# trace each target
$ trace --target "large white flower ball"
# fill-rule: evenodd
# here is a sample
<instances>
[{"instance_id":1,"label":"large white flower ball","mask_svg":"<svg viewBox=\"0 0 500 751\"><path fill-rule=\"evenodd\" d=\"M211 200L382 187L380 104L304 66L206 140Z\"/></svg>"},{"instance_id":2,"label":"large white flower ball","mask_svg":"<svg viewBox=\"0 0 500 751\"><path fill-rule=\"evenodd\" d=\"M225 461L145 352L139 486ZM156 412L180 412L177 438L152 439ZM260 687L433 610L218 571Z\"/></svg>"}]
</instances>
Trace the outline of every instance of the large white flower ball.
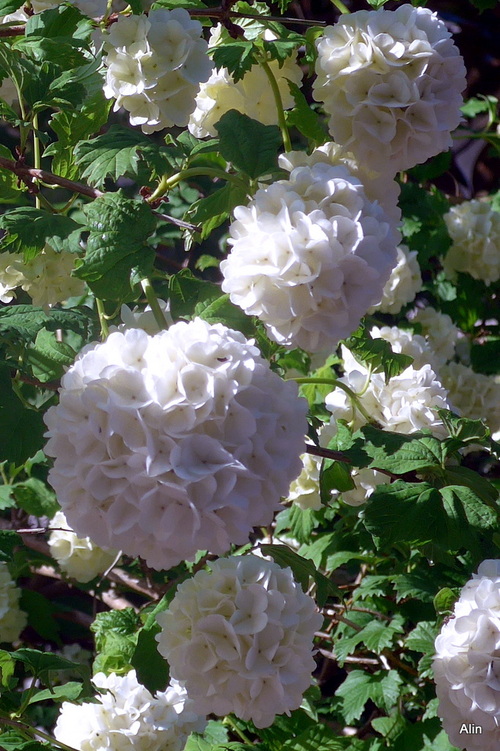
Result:
<instances>
[{"instance_id":1,"label":"large white flower ball","mask_svg":"<svg viewBox=\"0 0 500 751\"><path fill-rule=\"evenodd\" d=\"M443 384L449 393L449 399L458 412L466 418L483 420L490 428L493 433L500 429L500 383L492 376L475 372L473 369L461 363L451 362L440 368L440 376Z\"/></svg>"},{"instance_id":2,"label":"large white flower ball","mask_svg":"<svg viewBox=\"0 0 500 751\"><path fill-rule=\"evenodd\" d=\"M209 78L213 66L207 54L208 44L202 37L202 27L199 21L192 20L185 9L177 8L173 10L155 9L147 15L120 16L104 35L106 78L104 89L105 96L116 100L114 110L122 107L130 113L131 125L140 125L144 133L148 133L174 126L186 126L190 115L195 108L195 99L201 83Z\"/></svg>"},{"instance_id":3,"label":"large white flower ball","mask_svg":"<svg viewBox=\"0 0 500 751\"><path fill-rule=\"evenodd\" d=\"M421 326L423 334L434 354L434 357L441 365L454 357L457 344L460 336L460 332L453 322L450 316L437 310L430 305L412 312L408 317L412 323L416 323Z\"/></svg>"},{"instance_id":4,"label":"large white flower ball","mask_svg":"<svg viewBox=\"0 0 500 751\"><path fill-rule=\"evenodd\" d=\"M477 573L465 586L455 606L453 616L447 620L435 642L436 654L433 663L434 677L439 704L438 713L452 744L467 751L498 751L500 743L500 560L487 560L480 565ZM482 728L482 732L473 732L478 727Z\"/></svg>"},{"instance_id":5,"label":"large white flower ball","mask_svg":"<svg viewBox=\"0 0 500 751\"><path fill-rule=\"evenodd\" d=\"M48 428L47 454L56 458L49 479L70 525L79 536L90 537L99 547L111 547L133 556L143 556L150 566L163 570L193 558L199 549L221 554L228 550L231 543L244 544L253 526L269 525L282 497L287 495L290 483L300 472L306 424L307 401L298 397L297 386L274 374L255 346L237 331L196 319L188 323L180 322L151 337L139 328L112 333L104 343L85 347L63 378L59 404L49 409L45 417Z\"/></svg>"},{"instance_id":6,"label":"large white flower ball","mask_svg":"<svg viewBox=\"0 0 500 751\"><path fill-rule=\"evenodd\" d=\"M239 206L234 211L235 220L230 228L232 251L220 266L224 279L221 288L248 314L257 316L264 322L269 336L279 343L313 352L329 347L335 348L340 340L353 332L370 306L379 301L385 284L396 261L396 249L393 226L379 204L368 199L362 182L343 164L332 165L322 161L292 169L290 177L258 190L248 206Z\"/></svg>"},{"instance_id":7,"label":"large white flower ball","mask_svg":"<svg viewBox=\"0 0 500 751\"><path fill-rule=\"evenodd\" d=\"M484 281L487 286L500 279L500 212L494 211L488 203L477 200L472 200L453 207L444 217L452 243L443 261L443 265L446 275L451 278L455 277L457 271L470 274L473 278Z\"/></svg>"},{"instance_id":8,"label":"large white flower ball","mask_svg":"<svg viewBox=\"0 0 500 751\"><path fill-rule=\"evenodd\" d=\"M398 171L408 169L449 148L452 142L450 134L459 124L461 117L462 92L466 85L464 63L444 22L429 10L405 3L394 10L360 11L340 17L337 24L326 28L317 42L318 55L314 88L314 98L323 103L328 115L330 132L336 141L352 150L358 158L374 168L394 174Z\"/></svg>"},{"instance_id":9,"label":"large white flower ball","mask_svg":"<svg viewBox=\"0 0 500 751\"><path fill-rule=\"evenodd\" d=\"M16 641L27 623L27 617L25 612L20 609L19 603L21 592L16 586L11 576L6 563L0 561L0 643Z\"/></svg>"},{"instance_id":10,"label":"large white flower ball","mask_svg":"<svg viewBox=\"0 0 500 751\"><path fill-rule=\"evenodd\" d=\"M191 732L203 732L207 721L193 711L192 703L188 698L184 688L174 679L165 692L158 692L153 696L137 679L136 672L133 670L123 676L112 673L107 676L103 673L96 674L92 679L95 686L104 692L96 694L96 703L85 702L79 705L64 701L54 730L56 740L80 751L183 751L187 738Z\"/></svg>"},{"instance_id":11,"label":"large white flower ball","mask_svg":"<svg viewBox=\"0 0 500 751\"><path fill-rule=\"evenodd\" d=\"M197 712L224 715L232 712L245 721L252 720L257 727L266 727L272 724L276 715L289 712L299 707L305 690L309 687L315 664L312 653L314 633L320 628L322 621L313 601L294 580L291 570L253 555L218 560L210 565L212 571L201 571L180 585L169 609L156 616L162 631L156 636L159 651L169 662L172 675L185 683L187 692Z\"/></svg>"},{"instance_id":12,"label":"large white flower ball","mask_svg":"<svg viewBox=\"0 0 500 751\"><path fill-rule=\"evenodd\" d=\"M69 528L65 515L62 511L57 511L50 523L51 531L48 542L52 555L58 563L61 569L69 576L83 583L89 582L99 574L104 573L113 563L117 559L118 551L114 550L105 550L99 547L88 537L80 538Z\"/></svg>"},{"instance_id":13,"label":"large white flower ball","mask_svg":"<svg viewBox=\"0 0 500 751\"><path fill-rule=\"evenodd\" d=\"M404 306L413 301L417 293L421 290L423 283L419 264L417 258L417 251L410 251L407 246L402 245L397 248L397 263L391 274L391 275L384 288L381 300L369 312L378 311L382 313L389 313L394 314L399 313Z\"/></svg>"}]
</instances>

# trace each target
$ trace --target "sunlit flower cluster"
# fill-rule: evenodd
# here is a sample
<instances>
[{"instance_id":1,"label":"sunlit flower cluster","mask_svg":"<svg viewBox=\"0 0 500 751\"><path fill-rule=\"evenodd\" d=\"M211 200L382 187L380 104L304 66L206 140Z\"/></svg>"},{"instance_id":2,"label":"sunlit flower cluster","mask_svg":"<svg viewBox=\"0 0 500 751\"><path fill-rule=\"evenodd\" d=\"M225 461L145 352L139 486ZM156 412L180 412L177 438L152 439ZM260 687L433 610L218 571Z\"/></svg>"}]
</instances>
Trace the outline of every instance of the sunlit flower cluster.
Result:
<instances>
[{"instance_id":1,"label":"sunlit flower cluster","mask_svg":"<svg viewBox=\"0 0 500 751\"><path fill-rule=\"evenodd\" d=\"M15 298L15 291L24 281L25 277L22 271L23 264L22 255L13 253L0 253L0 302L7 303Z\"/></svg>"},{"instance_id":2,"label":"sunlit flower cluster","mask_svg":"<svg viewBox=\"0 0 500 751\"><path fill-rule=\"evenodd\" d=\"M88 538L79 538L69 527L63 512L57 511L50 523L51 531L48 542L53 556L63 571L69 576L83 583L88 582L108 569L117 558L117 551L101 549Z\"/></svg>"},{"instance_id":3,"label":"sunlit flower cluster","mask_svg":"<svg viewBox=\"0 0 500 751\"><path fill-rule=\"evenodd\" d=\"M152 566L163 570L193 558L199 549L221 554L227 551L231 543L244 544L253 526L268 525L293 479L299 475L307 425L305 400L298 398L296 384L284 381L272 371L255 346L236 331L197 319L187 323L181 322L152 337L138 328L112 333L104 343L86 346L63 378L59 405L50 408L44 417L48 427L46 453L56 458L49 477L68 520L77 535L90 537L98 546L115 548L133 556L142 556Z\"/></svg>"},{"instance_id":4,"label":"sunlit flower cluster","mask_svg":"<svg viewBox=\"0 0 500 751\"><path fill-rule=\"evenodd\" d=\"M136 672L132 670L125 675L97 673L93 678L93 684L104 692L96 694L97 703L85 702L79 705L64 701L54 730L56 740L80 751L168 751L183 751L188 736L192 731L203 732L207 720L195 713L183 687L173 679L165 692L158 692L153 696L137 679Z\"/></svg>"},{"instance_id":5,"label":"sunlit flower cluster","mask_svg":"<svg viewBox=\"0 0 500 751\"><path fill-rule=\"evenodd\" d=\"M287 499L305 511L307 509L318 510L322 507L319 482L321 459L308 453L301 455L303 467L299 477L291 483Z\"/></svg>"},{"instance_id":6,"label":"sunlit flower cluster","mask_svg":"<svg viewBox=\"0 0 500 751\"><path fill-rule=\"evenodd\" d=\"M353 332L370 306L379 301L383 288L397 259L392 226L379 204L368 200L363 184L342 164L332 165L322 161L310 166L300 166L292 169L288 180L281 180L257 191L249 205L234 209L235 220L230 228L232 251L220 266L224 279L221 288L249 315L256 315L264 322L269 336L279 343L313 352L329 346L334 348L340 340Z\"/></svg>"},{"instance_id":7,"label":"sunlit flower cluster","mask_svg":"<svg viewBox=\"0 0 500 751\"><path fill-rule=\"evenodd\" d=\"M500 560L486 560L479 567L478 571L464 587L454 609L453 616L445 622L435 642L436 654L433 663L434 677L439 704L438 713L452 744L467 751L496 751L500 744ZM460 732L464 724L473 730L478 727L483 728L481 733Z\"/></svg>"},{"instance_id":8,"label":"sunlit flower cluster","mask_svg":"<svg viewBox=\"0 0 500 751\"><path fill-rule=\"evenodd\" d=\"M410 251L407 246L402 245L397 248L397 263L391 274L389 279L384 287L382 297L379 303L372 308L370 312L376 311L394 314L399 313L404 306L413 301L416 295L421 289L423 284L419 264L417 258L417 251Z\"/></svg>"},{"instance_id":9,"label":"sunlit flower cluster","mask_svg":"<svg viewBox=\"0 0 500 751\"><path fill-rule=\"evenodd\" d=\"M350 490L339 492L333 490L333 495L342 497L343 502L351 506L359 506L365 503L375 490L377 486L388 482L387 476L373 469L367 468L353 469L351 474L355 487Z\"/></svg>"},{"instance_id":10,"label":"sunlit flower cluster","mask_svg":"<svg viewBox=\"0 0 500 751\"><path fill-rule=\"evenodd\" d=\"M428 9L403 4L394 10L361 11L341 16L337 24L326 28L317 42L318 54L313 96L322 103L330 117L329 128L335 141L350 148L358 158L377 169L394 174L399 170L408 169L449 148L451 141L450 133L460 122L461 93L465 87L465 69L463 61L444 22Z\"/></svg>"},{"instance_id":11,"label":"sunlit flower cluster","mask_svg":"<svg viewBox=\"0 0 500 751\"><path fill-rule=\"evenodd\" d=\"M114 110L122 107L130 113L130 124L140 126L146 134L174 125L186 126L195 106L195 99L201 83L209 78L212 68L212 64L207 54L207 44L202 37L202 27L199 21L191 20L188 12L180 7L173 10L156 9L145 15L120 16L104 35L104 43L106 74L104 89L105 96L116 100Z\"/></svg>"},{"instance_id":12,"label":"sunlit flower cluster","mask_svg":"<svg viewBox=\"0 0 500 751\"><path fill-rule=\"evenodd\" d=\"M29 294L35 306L47 307L63 301L73 296L82 295L85 289L84 281L70 275L74 268L75 254L66 251L56 252L50 246L46 245L42 252L32 259L25 262L20 254L5 253L0 255L0 301L9 303L15 296L15 288L20 287Z\"/></svg>"},{"instance_id":13,"label":"sunlit flower cluster","mask_svg":"<svg viewBox=\"0 0 500 751\"><path fill-rule=\"evenodd\" d=\"M412 323L418 323L422 328L422 333L429 344L434 354L435 361L441 365L455 356L455 349L460 337L460 332L453 322L450 316L437 310L430 306L413 311L409 317Z\"/></svg>"},{"instance_id":14,"label":"sunlit flower cluster","mask_svg":"<svg viewBox=\"0 0 500 751\"><path fill-rule=\"evenodd\" d=\"M173 676L185 683L187 692L197 711L224 716L232 712L245 721L252 720L257 727L270 726L277 715L299 708L305 690L309 687L314 663L312 651L314 633L320 628L322 621L313 601L294 580L290 569L283 569L275 563L250 555L218 560L210 565L212 571L200 571L192 578L180 585L169 609L156 616L162 630L157 636L159 651L169 662Z\"/></svg>"},{"instance_id":15,"label":"sunlit flower cluster","mask_svg":"<svg viewBox=\"0 0 500 751\"><path fill-rule=\"evenodd\" d=\"M12 579L6 563L0 561L0 643L16 641L27 623L27 618L26 613L20 609L19 602L21 592L16 586Z\"/></svg>"},{"instance_id":16,"label":"sunlit flower cluster","mask_svg":"<svg viewBox=\"0 0 500 751\"><path fill-rule=\"evenodd\" d=\"M461 272L469 274L476 279L484 281L487 286L500 279L500 212L493 210L489 203L477 200L472 200L453 207L444 217L452 243L443 261L443 266L447 275L452 278L456 277L456 272Z\"/></svg>"}]
</instances>

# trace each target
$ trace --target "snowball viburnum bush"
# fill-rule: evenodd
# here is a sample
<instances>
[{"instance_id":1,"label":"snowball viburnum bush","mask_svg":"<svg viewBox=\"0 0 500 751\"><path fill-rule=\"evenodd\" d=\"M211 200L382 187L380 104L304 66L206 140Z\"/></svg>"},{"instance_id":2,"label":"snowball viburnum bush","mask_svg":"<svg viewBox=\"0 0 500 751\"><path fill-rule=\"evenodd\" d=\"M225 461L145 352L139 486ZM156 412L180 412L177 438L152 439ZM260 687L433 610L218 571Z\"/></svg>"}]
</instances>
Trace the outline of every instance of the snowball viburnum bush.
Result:
<instances>
[{"instance_id":1,"label":"snowball viburnum bush","mask_svg":"<svg viewBox=\"0 0 500 751\"><path fill-rule=\"evenodd\" d=\"M69 527L63 512L58 511L50 522L51 532L48 541L52 554L62 570L69 576L80 582L86 583L107 570L117 558L118 552L114 550L105 550L97 546L88 538L79 538Z\"/></svg>"},{"instance_id":2,"label":"snowball viburnum bush","mask_svg":"<svg viewBox=\"0 0 500 751\"><path fill-rule=\"evenodd\" d=\"M44 416L48 428L46 452L56 458L49 479L70 524L79 536L88 536L100 547L114 547L132 556L140 555L154 568L166 569L206 549L218 554L226 552L231 543L244 544L253 526L269 524L292 480L299 475L306 430L306 402L298 397L295 383L284 384L245 336L220 324L212 325L197 319L189 323L180 322L153 337L138 329L112 333L105 342L85 348L63 378L59 403Z\"/></svg>"},{"instance_id":3,"label":"snowball viburnum bush","mask_svg":"<svg viewBox=\"0 0 500 751\"><path fill-rule=\"evenodd\" d=\"M391 274L391 275L384 288L380 302L371 309L370 312L378 311L382 313L399 313L403 307L414 300L416 295L421 289L423 284L416 251L410 251L407 246L402 245L397 248L397 263Z\"/></svg>"},{"instance_id":4,"label":"snowball viburnum bush","mask_svg":"<svg viewBox=\"0 0 500 751\"><path fill-rule=\"evenodd\" d=\"M316 610L314 602L294 580L291 570L252 555L219 560L210 564L210 571L199 571L194 577L180 585L168 610L158 614L157 619L162 631L156 636L159 651L169 662L173 676L185 683L187 692L198 712L225 715L231 712L261 728L271 725L277 715L299 708L305 690L309 687L314 666L312 643L315 631L320 628L322 617Z\"/></svg>"},{"instance_id":5,"label":"snowball viburnum bush","mask_svg":"<svg viewBox=\"0 0 500 751\"><path fill-rule=\"evenodd\" d=\"M494 210L489 203L477 200L471 200L452 207L444 217L452 244L443 260L443 267L447 276L454 278L457 272L470 274L474 278L482 281L487 285L496 282L500 279L500 212Z\"/></svg>"},{"instance_id":6,"label":"snowball viburnum bush","mask_svg":"<svg viewBox=\"0 0 500 751\"><path fill-rule=\"evenodd\" d=\"M56 740L80 751L152 751L183 751L187 738L191 732L202 732L207 720L193 711L193 705L187 696L185 689L174 679L165 691L152 694L137 680L136 671L132 670L125 675L97 673L92 680L95 686L101 690L96 697L97 703L84 702L80 704L63 702L54 731Z\"/></svg>"},{"instance_id":7,"label":"snowball viburnum bush","mask_svg":"<svg viewBox=\"0 0 500 751\"><path fill-rule=\"evenodd\" d=\"M0 301L8 302L15 297L15 290L18 286L29 294L35 306L47 307L66 300L70 297L81 295L85 292L85 285L83 281L70 275L74 268L76 255L66 251L56 252L50 246L46 245L43 251L34 258L25 262L20 254L0 254Z\"/></svg>"},{"instance_id":8,"label":"snowball viburnum bush","mask_svg":"<svg viewBox=\"0 0 500 751\"><path fill-rule=\"evenodd\" d=\"M428 9L403 4L394 10L361 11L341 16L337 24L326 28L317 42L318 54L314 92L315 99L323 103L325 111L329 114L329 129L336 142L346 146L371 167L394 175L399 170L408 169L449 148L451 144L451 133L459 124L461 117L462 92L465 87L465 66L444 22Z\"/></svg>"}]
</instances>

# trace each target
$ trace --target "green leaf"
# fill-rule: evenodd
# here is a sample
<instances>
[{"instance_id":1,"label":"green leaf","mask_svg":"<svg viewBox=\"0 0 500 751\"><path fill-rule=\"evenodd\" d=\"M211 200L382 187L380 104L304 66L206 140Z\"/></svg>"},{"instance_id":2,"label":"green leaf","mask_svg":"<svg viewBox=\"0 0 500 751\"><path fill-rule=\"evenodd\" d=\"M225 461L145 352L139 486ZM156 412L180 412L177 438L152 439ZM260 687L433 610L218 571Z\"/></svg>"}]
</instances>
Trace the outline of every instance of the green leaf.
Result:
<instances>
[{"instance_id":1,"label":"green leaf","mask_svg":"<svg viewBox=\"0 0 500 751\"><path fill-rule=\"evenodd\" d=\"M332 490L337 490L341 492L345 492L354 488L355 484L352 478L349 465L343 462L333 461L326 458L323 462L320 477L320 488L321 500L323 504L328 504L330 500Z\"/></svg>"},{"instance_id":2,"label":"green leaf","mask_svg":"<svg viewBox=\"0 0 500 751\"><path fill-rule=\"evenodd\" d=\"M457 439L465 445L472 443L483 443L489 436L489 430L482 421L459 417L448 410L438 409L437 412L452 437Z\"/></svg>"},{"instance_id":3,"label":"green leaf","mask_svg":"<svg viewBox=\"0 0 500 751\"><path fill-rule=\"evenodd\" d=\"M431 468L440 468L444 466L446 456L445 447L439 440L429 435L417 433L406 435L384 431L368 425L360 429L359 433L365 438L364 447L365 451L372 459L371 466L386 470L396 474L403 474Z\"/></svg>"},{"instance_id":4,"label":"green leaf","mask_svg":"<svg viewBox=\"0 0 500 751\"><path fill-rule=\"evenodd\" d=\"M97 655L93 665L94 672L116 672L122 674L129 671L137 643L138 635L136 631L138 624L138 616L131 607L120 611L111 611L97 614L96 618L90 628L95 634Z\"/></svg>"},{"instance_id":5,"label":"green leaf","mask_svg":"<svg viewBox=\"0 0 500 751\"><path fill-rule=\"evenodd\" d=\"M381 654L384 649L392 646L395 635L403 633L403 617L398 614L393 618L391 622L373 619L370 623L365 626L359 634L362 636L362 641L369 650L377 654Z\"/></svg>"},{"instance_id":6,"label":"green leaf","mask_svg":"<svg viewBox=\"0 0 500 751\"><path fill-rule=\"evenodd\" d=\"M232 329L240 331L250 337L254 332L254 328L252 320L238 307L231 302L228 294L222 294L221 296L206 303L201 301L196 304L194 308L193 315L201 318L211 324L220 322Z\"/></svg>"},{"instance_id":7,"label":"green leaf","mask_svg":"<svg viewBox=\"0 0 500 751\"><path fill-rule=\"evenodd\" d=\"M30 671L44 682L47 682L50 671L71 670L80 670L82 666L53 653L49 652L42 652L38 650L29 648L19 648L12 655L15 659L25 664Z\"/></svg>"},{"instance_id":8,"label":"green leaf","mask_svg":"<svg viewBox=\"0 0 500 751\"><path fill-rule=\"evenodd\" d=\"M208 304L220 298L223 294L219 286L210 282L195 277L190 270L184 269L169 278L169 288L170 310L173 320L184 319L190 319L193 315L193 308L198 305L198 310L206 308Z\"/></svg>"},{"instance_id":9,"label":"green leaf","mask_svg":"<svg viewBox=\"0 0 500 751\"><path fill-rule=\"evenodd\" d=\"M256 51L252 42L242 41L231 41L213 48L211 52L216 68L226 68L229 72L235 82L241 80L245 74L257 62L256 57Z\"/></svg>"},{"instance_id":10,"label":"green leaf","mask_svg":"<svg viewBox=\"0 0 500 751\"><path fill-rule=\"evenodd\" d=\"M429 621L420 621L417 625L408 635L405 639L405 645L408 649L423 653L424 654L434 654L434 643L440 629L436 623Z\"/></svg>"},{"instance_id":11,"label":"green leaf","mask_svg":"<svg viewBox=\"0 0 500 751\"><path fill-rule=\"evenodd\" d=\"M272 60L277 60L281 63L288 59L297 49L299 47L305 44L305 38L300 34L294 32L288 31L285 36L272 41L264 39L262 42L264 49Z\"/></svg>"},{"instance_id":12,"label":"green leaf","mask_svg":"<svg viewBox=\"0 0 500 751\"><path fill-rule=\"evenodd\" d=\"M68 682L63 685L56 686L51 689L43 689L35 693L31 698L29 702L29 705L43 701L51 700L56 702L69 701L74 701L79 697L83 689L83 684L79 682Z\"/></svg>"},{"instance_id":13,"label":"green leaf","mask_svg":"<svg viewBox=\"0 0 500 751\"><path fill-rule=\"evenodd\" d=\"M21 340L25 342L34 342L40 330L44 327L49 330L53 331L57 329L69 330L86 337L92 332L93 326L91 313L87 308L71 309L62 309L52 308L47 314L43 309L28 305L10 305L0 309L0 336L8 339ZM2 401L0 393L0 405Z\"/></svg>"},{"instance_id":14,"label":"green leaf","mask_svg":"<svg viewBox=\"0 0 500 751\"><path fill-rule=\"evenodd\" d=\"M286 112L286 120L289 127L294 126L316 146L322 145L330 138L323 125L322 117L314 110L313 110L299 87L293 81L288 81L288 85L291 93L294 99L295 105L293 109Z\"/></svg>"},{"instance_id":15,"label":"green leaf","mask_svg":"<svg viewBox=\"0 0 500 751\"><path fill-rule=\"evenodd\" d=\"M345 742L345 738L340 737L324 724L319 723L312 725L294 738L285 741L281 746L282 751L342 751L348 747Z\"/></svg>"},{"instance_id":16,"label":"green leaf","mask_svg":"<svg viewBox=\"0 0 500 751\"><path fill-rule=\"evenodd\" d=\"M81 177L94 187L103 187L107 177L115 181L122 176L137 177L139 156L138 149L149 145L149 139L141 132L113 124L106 133L89 140L78 142L74 150L75 164L81 169Z\"/></svg>"},{"instance_id":17,"label":"green leaf","mask_svg":"<svg viewBox=\"0 0 500 751\"><path fill-rule=\"evenodd\" d=\"M35 14L28 18L25 28L25 36L37 36L49 38L57 38L61 37L76 38L83 38L90 32L92 27L88 19L82 17L82 15L76 7L63 5L55 8L51 8Z\"/></svg>"},{"instance_id":18,"label":"green leaf","mask_svg":"<svg viewBox=\"0 0 500 751\"><path fill-rule=\"evenodd\" d=\"M0 510L4 510L11 507L15 506L16 502L12 494L12 485L0 485Z\"/></svg>"},{"instance_id":19,"label":"green leaf","mask_svg":"<svg viewBox=\"0 0 500 751\"><path fill-rule=\"evenodd\" d=\"M0 203L10 203L19 202L26 188L12 171L0 167ZM0 145L0 156L13 161L13 155L9 149L4 145Z\"/></svg>"},{"instance_id":20,"label":"green leaf","mask_svg":"<svg viewBox=\"0 0 500 751\"><path fill-rule=\"evenodd\" d=\"M376 706L387 711L391 709L397 701L403 680L395 670L370 674L365 671L353 670L338 690L334 694L342 698L344 720L349 724L360 717L368 700L372 700Z\"/></svg>"},{"instance_id":21,"label":"green leaf","mask_svg":"<svg viewBox=\"0 0 500 751\"><path fill-rule=\"evenodd\" d=\"M44 639L60 645L60 627L59 622L54 616L56 609L50 600L35 590L23 588L21 592L20 608L28 614L28 624Z\"/></svg>"},{"instance_id":22,"label":"green leaf","mask_svg":"<svg viewBox=\"0 0 500 751\"><path fill-rule=\"evenodd\" d=\"M23 547L23 541L20 535L16 532L12 530L6 530L0 529L0 561L7 562L11 562L12 560L14 548L18 546Z\"/></svg>"},{"instance_id":23,"label":"green leaf","mask_svg":"<svg viewBox=\"0 0 500 751\"><path fill-rule=\"evenodd\" d=\"M13 492L19 507L28 513L38 517L45 516L52 518L59 507L54 492L49 489L46 484L36 478L32 477L23 482L13 485Z\"/></svg>"},{"instance_id":24,"label":"green leaf","mask_svg":"<svg viewBox=\"0 0 500 751\"><path fill-rule=\"evenodd\" d=\"M157 648L158 644L155 638L161 629L156 619L157 614L167 609L175 593L176 589L172 588L149 613L145 623L138 635L137 644L131 660L132 666L136 669L138 680L152 693L165 690L169 681L169 667L167 662L159 653Z\"/></svg>"},{"instance_id":25,"label":"green leaf","mask_svg":"<svg viewBox=\"0 0 500 751\"><path fill-rule=\"evenodd\" d=\"M8 369L0 367L0 461L7 461L12 462L17 466L21 465L38 451L43 444L43 435L45 431L45 427L41 413L32 410L25 407L13 390Z\"/></svg>"},{"instance_id":26,"label":"green leaf","mask_svg":"<svg viewBox=\"0 0 500 751\"><path fill-rule=\"evenodd\" d=\"M275 535L279 536L284 530L289 530L293 538L301 543L305 543L309 541L311 533L315 526L314 512L310 509L301 509L297 504L293 504L278 515L276 522Z\"/></svg>"},{"instance_id":27,"label":"green leaf","mask_svg":"<svg viewBox=\"0 0 500 751\"><path fill-rule=\"evenodd\" d=\"M420 165L418 165L410 170L411 177L421 183L424 183L430 180L434 180L450 169L452 162L452 155L451 150L439 154L435 157Z\"/></svg>"},{"instance_id":28,"label":"green leaf","mask_svg":"<svg viewBox=\"0 0 500 751\"><path fill-rule=\"evenodd\" d=\"M34 344L26 352L25 361L31 365L34 377L43 383L59 379L64 374L65 366L69 366L74 360L76 356L76 352L67 344L56 339L55 333L43 328L37 334Z\"/></svg>"},{"instance_id":29,"label":"green leaf","mask_svg":"<svg viewBox=\"0 0 500 751\"><path fill-rule=\"evenodd\" d=\"M246 190L231 183L227 182L225 186L196 202L188 211L185 216L185 220L197 225L201 225L201 230L200 235L202 241L210 235L213 230L229 218L230 214L235 207L247 201L247 194Z\"/></svg>"},{"instance_id":30,"label":"green leaf","mask_svg":"<svg viewBox=\"0 0 500 751\"><path fill-rule=\"evenodd\" d=\"M0 650L0 682L3 687L8 687L15 668L15 663L12 657L8 652L4 650Z\"/></svg>"},{"instance_id":31,"label":"green leaf","mask_svg":"<svg viewBox=\"0 0 500 751\"><path fill-rule=\"evenodd\" d=\"M23 6L23 0L0 0L0 15L4 16L14 12Z\"/></svg>"},{"instance_id":32,"label":"green leaf","mask_svg":"<svg viewBox=\"0 0 500 751\"><path fill-rule=\"evenodd\" d=\"M82 251L79 243L82 226L69 217L59 214L52 214L45 210L27 206L13 209L3 215L0 219L0 228L5 230L7 234L1 241L2 247L12 252L22 252L26 261L33 258L48 244L57 252L64 250L75 252Z\"/></svg>"},{"instance_id":33,"label":"green leaf","mask_svg":"<svg viewBox=\"0 0 500 751\"><path fill-rule=\"evenodd\" d=\"M457 537L465 543L469 535L478 530L496 529L497 523L497 515L494 510L485 504L474 490L466 486L456 485L441 488L440 492L449 521L449 526L456 526ZM461 531L465 524L465 531Z\"/></svg>"},{"instance_id":34,"label":"green leaf","mask_svg":"<svg viewBox=\"0 0 500 751\"><path fill-rule=\"evenodd\" d=\"M300 583L304 591L308 590L310 576L315 581L317 589L316 595L316 599L320 608L324 605L329 596L339 597L341 593L331 580L317 570L314 564L311 560L306 560L285 545L273 545L261 544L260 547L263 555L269 555L277 563L283 567L290 567L296 580Z\"/></svg>"},{"instance_id":35,"label":"green leaf","mask_svg":"<svg viewBox=\"0 0 500 751\"><path fill-rule=\"evenodd\" d=\"M360 327L345 343L347 347L358 361L372 368L373 372L384 372L386 384L393 377L398 375L406 369L414 360L410 356L399 353L394 353L389 342L383 339L373 339L371 335L366 328Z\"/></svg>"},{"instance_id":36,"label":"green leaf","mask_svg":"<svg viewBox=\"0 0 500 751\"><path fill-rule=\"evenodd\" d=\"M445 472L445 479L448 485L459 485L467 487L475 493L480 499L495 509L499 496L499 492L495 487L477 472L466 467L458 466L449 466Z\"/></svg>"},{"instance_id":37,"label":"green leaf","mask_svg":"<svg viewBox=\"0 0 500 751\"><path fill-rule=\"evenodd\" d=\"M458 598L458 593L453 591L450 587L446 587L439 590L433 600L433 604L438 615L453 613L454 605Z\"/></svg>"},{"instance_id":38,"label":"green leaf","mask_svg":"<svg viewBox=\"0 0 500 751\"><path fill-rule=\"evenodd\" d=\"M278 150L282 142L281 135L278 127L274 125L264 125L235 110L229 110L219 121L215 126L220 138L220 152L224 158L253 179L277 170L278 166L277 161Z\"/></svg>"},{"instance_id":39,"label":"green leaf","mask_svg":"<svg viewBox=\"0 0 500 751\"><path fill-rule=\"evenodd\" d=\"M36 741L30 740L26 740L24 736L13 730L10 730L5 733L0 734L0 748L4 751L55 751L55 747Z\"/></svg>"}]
</instances>

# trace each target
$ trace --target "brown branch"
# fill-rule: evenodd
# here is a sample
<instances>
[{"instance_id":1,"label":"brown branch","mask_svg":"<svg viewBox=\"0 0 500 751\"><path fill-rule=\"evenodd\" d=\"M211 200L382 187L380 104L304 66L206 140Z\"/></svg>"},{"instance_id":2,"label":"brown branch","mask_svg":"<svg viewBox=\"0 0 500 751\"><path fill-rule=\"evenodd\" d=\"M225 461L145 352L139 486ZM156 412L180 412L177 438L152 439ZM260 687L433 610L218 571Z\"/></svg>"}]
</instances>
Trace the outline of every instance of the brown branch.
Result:
<instances>
[{"instance_id":1,"label":"brown branch","mask_svg":"<svg viewBox=\"0 0 500 751\"><path fill-rule=\"evenodd\" d=\"M352 463L350 459L345 455L341 452L321 447L316 446L311 444L306 444L306 452L312 455L324 458L326 458L350 464Z\"/></svg>"},{"instance_id":2,"label":"brown branch","mask_svg":"<svg viewBox=\"0 0 500 751\"><path fill-rule=\"evenodd\" d=\"M50 185L56 185L92 198L97 198L105 194L103 192L80 183L59 176L41 169L38 169L27 166L20 162L0 157L0 167L8 170L17 175L20 179L24 180L29 187L35 179L42 181Z\"/></svg>"},{"instance_id":3,"label":"brown branch","mask_svg":"<svg viewBox=\"0 0 500 751\"><path fill-rule=\"evenodd\" d=\"M325 21L310 20L287 17L283 17L241 13L223 8L211 8L209 9L189 9L188 12L193 17L211 17L219 19L222 21L228 17L251 19L255 19L261 21L267 21L278 22L284 24L291 24L311 26L327 26Z\"/></svg>"},{"instance_id":4,"label":"brown branch","mask_svg":"<svg viewBox=\"0 0 500 751\"><path fill-rule=\"evenodd\" d=\"M20 36L25 34L25 26L14 26L12 27L4 28L0 28L0 38L3 37Z\"/></svg>"}]
</instances>

